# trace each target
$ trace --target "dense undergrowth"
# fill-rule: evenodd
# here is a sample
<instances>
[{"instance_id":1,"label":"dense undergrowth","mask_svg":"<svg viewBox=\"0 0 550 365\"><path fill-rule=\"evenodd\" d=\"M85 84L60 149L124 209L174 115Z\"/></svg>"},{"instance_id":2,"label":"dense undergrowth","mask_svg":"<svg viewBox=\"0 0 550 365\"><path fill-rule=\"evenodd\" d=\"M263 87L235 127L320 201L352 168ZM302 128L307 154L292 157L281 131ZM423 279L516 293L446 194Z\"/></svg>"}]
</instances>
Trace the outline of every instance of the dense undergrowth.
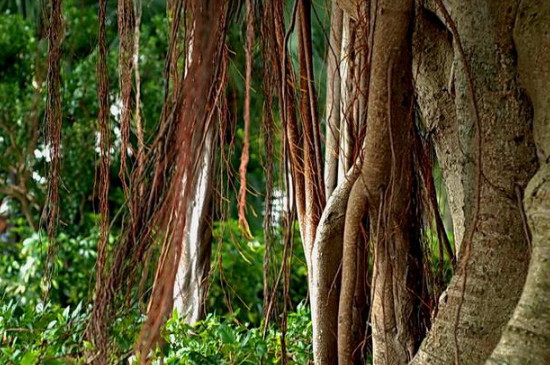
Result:
<instances>
[{"instance_id":1,"label":"dense undergrowth","mask_svg":"<svg viewBox=\"0 0 550 365\"><path fill-rule=\"evenodd\" d=\"M90 343L84 340L84 333L88 317L88 310L82 305L62 307L49 303L45 305L40 304L35 307L23 306L13 300L0 306L0 364L19 364L23 365L44 364L48 365L75 364L84 364L94 350ZM192 327L175 315L169 320L163 333L164 345L157 349L154 363L177 364L275 364L281 362L281 353L282 332L271 325L264 337L262 328L239 322L234 315L210 315ZM285 336L287 356L292 364L306 364L312 359L311 322L307 306L301 304L288 316L288 328ZM135 328L135 323L121 318L114 326L113 336L116 349L112 363L126 364L137 362L131 355L134 341L139 332Z\"/></svg>"},{"instance_id":2,"label":"dense undergrowth","mask_svg":"<svg viewBox=\"0 0 550 365\"><path fill-rule=\"evenodd\" d=\"M10 235L3 235L0 244L0 316L0 364L82 364L93 355L94 349L84 336L91 309L88 298L93 276L98 234L95 228L85 236L70 237L62 233L56 237L57 251L54 274L49 282L48 296L44 296L48 284L45 279L45 260L48 242L45 236L25 230L24 225L10 230ZM263 246L258 242L239 244L232 241L238 224L231 222L218 224L214 232L214 240L220 242L221 260L213 259L209 301L210 305L207 317L194 326L189 326L176 314L169 320L163 333L164 345L157 349L156 358L167 364L239 364L280 363L282 354L282 337L279 314L264 335L261 309L262 301L262 287L251 283L261 283ZM299 280L304 280L305 269L301 260L296 260L293 268L296 288L291 292L294 305L290 310L285 338L287 355L293 364L306 364L312 359L311 323L308 305L300 301L305 295L301 292ZM135 360L131 356L143 317L135 304L132 309L119 314L112 328L113 363L126 364ZM238 272L246 274L246 280L236 286ZM224 302L228 299L234 302L235 311L230 311ZM225 269L229 276L222 277L226 285L221 285L220 271ZM222 262L221 270L217 265Z\"/></svg>"}]
</instances>

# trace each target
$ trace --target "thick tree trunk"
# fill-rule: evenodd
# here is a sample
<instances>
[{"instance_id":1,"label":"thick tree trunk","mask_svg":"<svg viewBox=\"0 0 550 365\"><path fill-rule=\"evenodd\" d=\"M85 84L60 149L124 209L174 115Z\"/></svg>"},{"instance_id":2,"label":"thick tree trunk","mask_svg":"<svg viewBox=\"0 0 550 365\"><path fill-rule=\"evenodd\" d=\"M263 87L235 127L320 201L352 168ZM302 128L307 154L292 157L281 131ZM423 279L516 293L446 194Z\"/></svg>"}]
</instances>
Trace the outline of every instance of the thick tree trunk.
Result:
<instances>
[{"instance_id":1,"label":"thick tree trunk","mask_svg":"<svg viewBox=\"0 0 550 365\"><path fill-rule=\"evenodd\" d=\"M532 234L532 249L529 271L521 298L499 342L487 364L508 364L513 365L550 364L550 190L550 39L548 35L548 27L550 23L550 3L542 0L530 0L521 2L514 32L514 38L518 53L518 65L521 82L533 102L534 110L534 135L540 164L540 168L526 188L524 201L526 214Z\"/></svg>"},{"instance_id":2,"label":"thick tree trunk","mask_svg":"<svg viewBox=\"0 0 550 365\"><path fill-rule=\"evenodd\" d=\"M550 364L550 264L550 202L550 163L545 163L530 182L525 192L525 203L526 213L532 233L532 257L527 278L520 301L498 344L486 364L491 365L505 364L512 365L527 365Z\"/></svg>"},{"instance_id":3,"label":"thick tree trunk","mask_svg":"<svg viewBox=\"0 0 550 365\"><path fill-rule=\"evenodd\" d=\"M529 253L524 232L524 222L518 199L536 166L530 129L531 111L529 103L518 84L511 30L517 15L517 2L495 0L468 2L449 0L444 2L457 26L452 37L460 36L471 73L470 83L456 37L452 42L454 46L453 67L448 67L448 46L443 33L435 35L426 30L421 36L426 44L415 49L427 53L414 55L419 67L416 85L420 108L428 126L434 127L436 148L450 195L456 244L467 246L469 253L462 260L462 269L454 277L446 295L442 297L440 310L432 330L412 364L449 364L457 361L467 365L483 363L495 346L519 296L525 275ZM548 287L541 278L547 276L541 270L547 251L542 246L536 247L536 239L546 238L548 221L542 218L547 209L542 203L547 190L543 185L531 196L535 189L530 186L526 200L534 234L535 253L540 255L540 261L534 260L524 294L525 300L535 297L539 304L547 303L545 291ZM512 358L522 352L524 357L546 334L544 326L534 328L533 307L529 309L520 305L510 326L525 325L514 337L512 329L507 331L494 355L499 360L522 361ZM481 130L481 147L476 144L476 119L469 93L470 86L475 90ZM519 14L518 25L523 17L530 23L542 27L546 24L534 10L529 17L523 11ZM348 14L356 15L356 0L336 0ZM479 146L482 150L480 184L475 184L476 152ZM535 138L547 138L548 128L535 124ZM435 0L425 3L440 16L444 13ZM544 0L521 2L523 8L544 5ZM518 337L530 335L539 339L519 344ZM542 317L547 306L541 305L535 307ZM537 40L517 41L539 47ZM471 238L462 240L463 232L471 232ZM547 52L539 49L537 54L541 57ZM545 363L545 357L539 357L538 363ZM534 76L542 83L549 81ZM457 350L454 337L459 337ZM535 111L537 113L537 101L534 97ZM533 53L524 59L534 58ZM476 197L479 188L479 202ZM543 103L548 106L548 98Z\"/></svg>"},{"instance_id":4,"label":"thick tree trunk","mask_svg":"<svg viewBox=\"0 0 550 365\"><path fill-rule=\"evenodd\" d=\"M338 352L340 365L352 363L353 345L352 325L353 317L353 301L356 289L357 271L357 243L359 239L359 230L364 214L368 211L372 241L374 245L373 297L372 310L373 342L373 359L375 364L404 364L413 356L417 343L418 329L415 324L415 288L411 282L419 279L413 274L417 265L411 251L411 211L412 173L411 144L413 140L412 107L411 48L411 35L412 1L404 0L381 0L375 10L376 22L373 38L372 60L367 113L367 127L362 156L362 170L351 191L346 213L342 269L342 284L339 306L338 333Z\"/></svg>"},{"instance_id":5,"label":"thick tree trunk","mask_svg":"<svg viewBox=\"0 0 550 365\"><path fill-rule=\"evenodd\" d=\"M215 148L214 134L212 128L208 132L200 158L200 162L195 172L193 190L189 196L193 197L187 205L187 213L184 236L181 248L181 254L174 286L174 306L180 317L185 317L185 323L194 324L205 315L205 304L208 285L208 278L210 267L211 245L211 233L212 229L210 217L211 213L211 195L213 164L213 152Z\"/></svg>"},{"instance_id":6,"label":"thick tree trunk","mask_svg":"<svg viewBox=\"0 0 550 365\"><path fill-rule=\"evenodd\" d=\"M516 1L486 1L468 2L449 0L445 4L456 25L471 72L472 86L465 70L458 40L454 31L455 102L461 146L466 158L463 175L466 231L461 252L470 252L461 256L461 266L451 281L446 296L440 302L440 308L432 329L412 364L447 364L460 362L469 365L481 364L486 360L497 343L503 329L516 304L524 282L529 254L523 227L522 214L516 191L522 192L536 167L530 125L532 115L529 103L518 84L511 31L516 11ZM481 148L481 166L480 187L475 183L477 154ZM477 120L470 95L471 86L475 90L479 119ZM481 124L481 146L476 143L476 122ZM478 190L480 194L479 202L476 198Z\"/></svg>"}]
</instances>

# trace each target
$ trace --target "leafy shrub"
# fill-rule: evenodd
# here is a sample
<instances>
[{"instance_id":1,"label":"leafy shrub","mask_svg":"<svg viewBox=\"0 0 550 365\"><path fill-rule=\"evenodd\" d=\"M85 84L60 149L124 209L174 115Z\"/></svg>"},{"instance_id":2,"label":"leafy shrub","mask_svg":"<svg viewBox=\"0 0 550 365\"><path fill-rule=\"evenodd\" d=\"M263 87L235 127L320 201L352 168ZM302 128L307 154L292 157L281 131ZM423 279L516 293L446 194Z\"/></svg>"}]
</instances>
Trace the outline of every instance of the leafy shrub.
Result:
<instances>
[{"instance_id":1,"label":"leafy shrub","mask_svg":"<svg viewBox=\"0 0 550 365\"><path fill-rule=\"evenodd\" d=\"M164 357L164 364L214 364L218 365L243 364L277 364L281 362L281 344L282 334L280 330L271 325L264 338L261 327L252 327L247 324L239 323L234 315L218 316L210 314L202 321L193 326L187 324L175 314L167 323L164 338L167 344L164 349L157 354L157 363L160 363L160 357ZM303 303L297 307L297 311L289 314L286 337L287 355L291 364L307 364L312 361L312 329L309 310Z\"/></svg>"},{"instance_id":2,"label":"leafy shrub","mask_svg":"<svg viewBox=\"0 0 550 365\"><path fill-rule=\"evenodd\" d=\"M93 347L83 339L90 308L85 308L81 302L75 307L62 307L51 304L31 306L22 306L17 302L12 300L0 307L0 363L28 365L43 364L49 365L72 364L85 364L87 355L93 354ZM211 313L202 321L193 326L187 324L175 314L167 323L163 334L166 344L155 353L155 364L161 364L161 357L164 364L214 364L218 365L245 364L277 364L281 362L281 344L282 332L271 325L264 339L262 328L239 323L234 315L218 316ZM286 340L287 355L291 364L309 364L312 360L312 329L309 310L303 303L297 307L297 311L289 313ZM113 337L119 352L126 354L112 359L113 363L124 363L133 347L139 328L136 324L140 320L135 318L118 318ZM135 357L129 357L129 363L137 363Z\"/></svg>"},{"instance_id":3,"label":"leafy shrub","mask_svg":"<svg viewBox=\"0 0 550 365\"><path fill-rule=\"evenodd\" d=\"M84 363L83 351L85 350L83 335L86 324L87 316L81 302L73 308L69 306L63 308L49 303L45 305L39 304L35 306L21 306L16 301L12 300L0 307L0 364L16 364L27 365L42 364L46 365L77 364Z\"/></svg>"}]
</instances>

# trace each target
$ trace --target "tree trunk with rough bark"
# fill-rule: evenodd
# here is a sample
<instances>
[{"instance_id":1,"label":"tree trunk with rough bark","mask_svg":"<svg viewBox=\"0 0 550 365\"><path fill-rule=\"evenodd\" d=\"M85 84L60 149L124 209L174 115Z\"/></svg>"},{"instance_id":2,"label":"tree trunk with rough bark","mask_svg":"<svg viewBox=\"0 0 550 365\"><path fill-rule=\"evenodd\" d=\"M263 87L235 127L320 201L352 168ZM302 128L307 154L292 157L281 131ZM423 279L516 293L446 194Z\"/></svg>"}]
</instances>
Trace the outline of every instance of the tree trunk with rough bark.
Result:
<instances>
[{"instance_id":1,"label":"tree trunk with rough bark","mask_svg":"<svg viewBox=\"0 0 550 365\"><path fill-rule=\"evenodd\" d=\"M413 40L414 46L413 60L414 84L416 99L424 126L431 135L448 196L449 207L452 219L455 248L456 253L464 236L464 188L465 172L464 168L466 158L460 145L459 134L454 98L454 76L452 38L451 32L446 29L444 24L432 13L426 10L420 10L416 17L416 27Z\"/></svg>"},{"instance_id":2,"label":"tree trunk with rough bark","mask_svg":"<svg viewBox=\"0 0 550 365\"><path fill-rule=\"evenodd\" d=\"M529 254L520 197L536 167L536 161L531 128L532 114L531 104L521 88L526 87L533 101L536 118L549 119L540 116L539 109L547 108L549 91L541 92L536 96L524 79L527 72L520 71L523 85L519 85L515 51L517 46L521 65L522 45L532 45L524 60L539 59L539 74L531 64L528 80L537 80L539 87L549 81L540 76L549 69L543 45L544 29L548 24L543 11L532 9L546 6L542 0L523 1L519 10L516 1L468 1L448 0L443 2L450 16L446 18L438 0L423 3L426 8L417 14L414 55L415 87L419 109L429 132L433 134L434 143L449 196L456 245L460 250L461 264L447 291L440 299L441 306L432 329L411 364L482 364L494 349L520 295L526 274ZM536 242L547 240L548 223L544 216L547 191L539 175L547 169L542 166L533 182L526 194L527 213L533 232L534 260L523 296L525 302L535 299L535 303L546 303L543 284L545 248ZM530 306L521 303L493 358L514 361L513 356L523 355L542 356L526 349L540 343L547 335L542 326L534 327L536 312L544 324L544 305ZM535 120L534 132L540 161L546 163L543 144L538 140L548 135L548 126ZM348 15L356 17L357 2L353 0L336 0ZM481 149L481 182L476 184L477 154ZM476 122L481 127L481 143L476 142ZM522 29L523 39L519 40L522 23L531 26L531 33ZM471 88L477 103L478 119L472 105ZM516 44L511 40L514 24L516 28ZM526 341L525 337L533 333L534 340ZM526 330L513 332L518 326Z\"/></svg>"},{"instance_id":3,"label":"tree trunk with rough bark","mask_svg":"<svg viewBox=\"0 0 550 365\"><path fill-rule=\"evenodd\" d=\"M454 98L460 146L465 156L460 175L464 186L464 205L465 237L462 242L460 265L440 303L439 311L431 330L411 364L481 364L488 358L499 339L503 329L519 297L524 281L529 255L527 241L524 233L521 203L517 198L517 192L522 192L533 173L536 165L532 140L531 126L532 112L530 104L518 83L514 46L511 31L518 10L514 1L488 1L468 2L448 0L445 5L454 24L449 23L440 6L432 9L452 32L454 51ZM477 153L481 153L481 172L479 187L476 182ZM470 93L472 88L477 105L477 119ZM462 49L471 74L465 70ZM480 142L477 142L477 127L481 129Z\"/></svg>"},{"instance_id":4,"label":"tree trunk with rough bark","mask_svg":"<svg viewBox=\"0 0 550 365\"><path fill-rule=\"evenodd\" d=\"M514 39L518 54L518 65L520 80L531 100L534 108L534 135L540 166L539 170L527 186L524 199L525 211L532 234L532 245L531 260L528 274L521 298L499 342L487 364L508 364L513 365L550 364L550 181L550 39L548 32L550 21L550 3L542 0L521 1L514 32Z\"/></svg>"}]
</instances>

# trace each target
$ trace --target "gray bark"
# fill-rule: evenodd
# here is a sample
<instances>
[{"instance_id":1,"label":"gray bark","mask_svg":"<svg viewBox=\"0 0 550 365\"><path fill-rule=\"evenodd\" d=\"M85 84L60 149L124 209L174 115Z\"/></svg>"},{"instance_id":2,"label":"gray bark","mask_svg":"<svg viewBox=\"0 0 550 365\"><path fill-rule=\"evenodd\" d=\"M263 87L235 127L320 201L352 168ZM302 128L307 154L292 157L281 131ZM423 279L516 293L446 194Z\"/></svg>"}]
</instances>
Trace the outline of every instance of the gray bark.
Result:
<instances>
[{"instance_id":1,"label":"gray bark","mask_svg":"<svg viewBox=\"0 0 550 365\"><path fill-rule=\"evenodd\" d=\"M343 19L343 24L342 39L340 61L340 72L341 76L340 91L340 107L339 144L338 167L338 175L337 180L340 185L346 178L346 174L349 170L352 162L351 139L350 131L353 115L353 102L352 98L353 92L353 79L351 67L352 63L353 46L352 31L352 21L349 16L344 14Z\"/></svg>"},{"instance_id":2,"label":"gray bark","mask_svg":"<svg viewBox=\"0 0 550 365\"><path fill-rule=\"evenodd\" d=\"M459 359L462 364L482 364L491 354L518 300L525 278L529 254L522 223L522 214L516 196L516 191L522 191L533 174L536 164L530 126L532 115L530 104L518 83L511 29L516 11L516 1L484 1L468 2L450 0L445 2L461 38L472 75L482 131L482 179L479 188L471 177L475 175L477 146L476 142L475 116L469 96L469 84L457 46L454 38L455 102L461 147L465 153L466 161L463 175L466 234L474 229L471 242L463 241L463 245L470 245L470 254L461 256L461 267L465 266L464 260L468 259L466 269L458 271L453 277L432 328L411 364L455 364L455 352L459 351ZM478 224L472 228L476 206L479 206ZM476 201L476 189L480 189L480 201ZM464 293L462 288L467 272L467 281ZM456 320L458 308L461 307L458 324ZM455 344L455 330L458 340Z\"/></svg>"},{"instance_id":3,"label":"gray bark","mask_svg":"<svg viewBox=\"0 0 550 365\"><path fill-rule=\"evenodd\" d=\"M514 38L518 53L518 65L521 81L533 103L534 109L534 134L540 165L538 172L530 182L525 192L524 204L527 218L532 234L532 250L528 276L519 302L499 342L487 364L508 364L513 365L550 364L550 189L550 38L548 34L550 23L550 3L542 0L530 0L521 2L514 32Z\"/></svg>"},{"instance_id":4,"label":"gray bark","mask_svg":"<svg viewBox=\"0 0 550 365\"><path fill-rule=\"evenodd\" d=\"M530 182L525 192L525 202L526 213L532 233L532 257L529 271L522 295L511 319L508 323L500 341L487 362L488 365L506 364L511 365L527 365L550 364L550 264L550 202L550 164L545 163Z\"/></svg>"},{"instance_id":5,"label":"gray bark","mask_svg":"<svg viewBox=\"0 0 550 365\"><path fill-rule=\"evenodd\" d=\"M453 52L450 32L434 16L422 10L417 16L416 27L414 37L414 49L413 68L417 101L426 129L432 134L432 138L448 196L449 205L453 226L455 250L458 253L464 234L464 181L474 177L464 175L469 172L464 170L466 158L460 144L456 112L454 99Z\"/></svg>"}]
</instances>

